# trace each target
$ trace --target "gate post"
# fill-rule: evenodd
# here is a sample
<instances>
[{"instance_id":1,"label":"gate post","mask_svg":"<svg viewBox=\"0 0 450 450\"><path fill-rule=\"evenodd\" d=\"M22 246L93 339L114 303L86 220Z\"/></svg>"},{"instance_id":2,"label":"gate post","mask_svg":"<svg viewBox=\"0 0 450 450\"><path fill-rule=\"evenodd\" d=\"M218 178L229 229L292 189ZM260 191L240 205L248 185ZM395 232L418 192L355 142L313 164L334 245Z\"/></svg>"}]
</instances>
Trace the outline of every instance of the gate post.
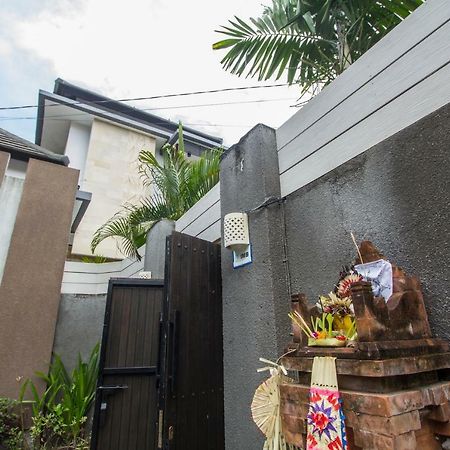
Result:
<instances>
[{"instance_id":1,"label":"gate post","mask_svg":"<svg viewBox=\"0 0 450 450\"><path fill-rule=\"evenodd\" d=\"M251 450L261 449L263 441L261 434L251 419L250 405L256 388L268 374L259 374L255 371L260 366L259 357L274 359L280 356L284 345L288 341L289 326L288 313L289 309L288 276L284 253L284 219L282 202L277 200L280 196L280 181L275 130L259 123L236 144L226 151L222 159L220 172L221 192L222 242L223 238L223 217L230 212L248 212L249 231L252 248L253 263L233 270L232 252L222 247L223 326L224 338L224 377L226 450L242 449ZM264 202L268 205L259 208Z\"/></svg>"},{"instance_id":2,"label":"gate post","mask_svg":"<svg viewBox=\"0 0 450 450\"><path fill-rule=\"evenodd\" d=\"M167 219L163 219L154 225L147 235L146 242L144 264L144 271L151 271L153 279L164 279L164 275L166 251L166 237L171 235L175 228L175 222Z\"/></svg>"}]
</instances>

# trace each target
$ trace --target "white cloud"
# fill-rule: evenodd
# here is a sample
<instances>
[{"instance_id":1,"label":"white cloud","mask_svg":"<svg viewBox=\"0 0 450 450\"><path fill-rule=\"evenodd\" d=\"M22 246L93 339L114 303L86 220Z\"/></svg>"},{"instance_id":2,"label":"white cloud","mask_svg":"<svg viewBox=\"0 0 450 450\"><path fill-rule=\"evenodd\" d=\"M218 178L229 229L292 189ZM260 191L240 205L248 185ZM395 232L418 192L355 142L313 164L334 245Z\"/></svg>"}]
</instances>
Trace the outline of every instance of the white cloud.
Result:
<instances>
[{"instance_id":1,"label":"white cloud","mask_svg":"<svg viewBox=\"0 0 450 450\"><path fill-rule=\"evenodd\" d=\"M169 93L259 84L254 80L241 79L225 72L219 64L224 52L212 52L211 45L221 37L213 32L235 14L244 18L261 12L261 0L229 0L225 2L213 2L206 0L193 0L189 2L169 2L161 0L129 0L125 2L114 2L110 0L81 0L75 3L64 0L53 0L37 13L14 21L11 25L11 32L18 47L34 54L52 65L57 76L101 92L115 98L156 95ZM173 119L182 117L192 125L211 133L219 133L225 137L227 144L232 144L252 126L260 121L272 126L278 126L293 114L294 110L289 107L295 100L299 91L295 88L276 88L248 91L136 103L137 107L168 107L197 104L277 99L278 101L176 109L164 109L154 112ZM2 45L0 40L0 56L2 53Z\"/></svg>"},{"instance_id":2,"label":"white cloud","mask_svg":"<svg viewBox=\"0 0 450 450\"><path fill-rule=\"evenodd\" d=\"M4 39L3 40L0 36L0 56L5 58L11 56L12 50L13 50L11 44Z\"/></svg>"}]
</instances>

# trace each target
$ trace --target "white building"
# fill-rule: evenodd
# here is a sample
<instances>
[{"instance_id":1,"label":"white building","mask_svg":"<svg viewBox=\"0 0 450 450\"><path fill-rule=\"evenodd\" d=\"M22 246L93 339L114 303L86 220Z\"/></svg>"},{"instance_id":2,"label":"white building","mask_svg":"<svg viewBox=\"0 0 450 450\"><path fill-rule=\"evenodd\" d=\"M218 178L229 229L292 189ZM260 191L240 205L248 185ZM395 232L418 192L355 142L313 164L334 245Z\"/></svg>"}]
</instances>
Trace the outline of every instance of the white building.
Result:
<instances>
[{"instance_id":1,"label":"white building","mask_svg":"<svg viewBox=\"0 0 450 450\"><path fill-rule=\"evenodd\" d=\"M61 79L56 79L54 93L40 91L36 135L36 143L56 153L68 156L70 160L70 167L80 170L79 185L80 190L92 193L91 203L73 236L72 253L79 255L91 255L90 242L95 231L107 220L120 210L121 205L127 202L136 202L144 193L137 167L137 156L142 149L150 150L158 156L162 146L167 143L175 143L178 138L178 124L71 84ZM222 139L199 132L184 126L183 133L187 155L198 156L206 149L222 146ZM114 258L122 257L113 240L106 240L100 244L97 251L99 255Z\"/></svg>"}]
</instances>

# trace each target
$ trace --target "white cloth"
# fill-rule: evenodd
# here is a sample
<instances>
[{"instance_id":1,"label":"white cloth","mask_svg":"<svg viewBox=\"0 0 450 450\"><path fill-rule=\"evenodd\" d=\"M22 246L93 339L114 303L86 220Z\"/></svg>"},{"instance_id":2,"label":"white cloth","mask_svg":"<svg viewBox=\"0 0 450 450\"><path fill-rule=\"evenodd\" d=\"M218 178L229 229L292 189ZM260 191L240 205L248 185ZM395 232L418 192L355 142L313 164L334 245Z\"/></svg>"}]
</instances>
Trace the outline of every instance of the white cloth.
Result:
<instances>
[{"instance_id":1,"label":"white cloth","mask_svg":"<svg viewBox=\"0 0 450 450\"><path fill-rule=\"evenodd\" d=\"M385 298L386 303L393 293L392 266L390 262L382 259L376 261L357 265L355 265L356 271L363 277L365 281L371 281L374 296L381 296Z\"/></svg>"}]
</instances>

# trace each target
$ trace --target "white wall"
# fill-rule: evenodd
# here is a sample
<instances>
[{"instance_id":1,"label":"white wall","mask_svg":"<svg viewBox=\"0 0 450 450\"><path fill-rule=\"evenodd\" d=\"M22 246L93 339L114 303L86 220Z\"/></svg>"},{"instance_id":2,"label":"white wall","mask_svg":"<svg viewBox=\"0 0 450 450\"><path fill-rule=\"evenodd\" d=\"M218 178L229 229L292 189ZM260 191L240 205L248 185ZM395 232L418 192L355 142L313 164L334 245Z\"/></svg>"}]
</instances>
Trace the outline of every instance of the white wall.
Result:
<instances>
[{"instance_id":1,"label":"white wall","mask_svg":"<svg viewBox=\"0 0 450 450\"><path fill-rule=\"evenodd\" d=\"M91 255L90 244L95 231L110 218L120 210L123 204L130 202L136 204L145 192L138 170L138 154L144 148L155 153L155 138L146 134L108 122L95 119L92 126L89 143L89 147L83 176L82 189L92 194L92 200L74 236L72 251L74 254ZM95 253L112 258L123 258L114 240L110 239L102 242Z\"/></svg>"},{"instance_id":2,"label":"white wall","mask_svg":"<svg viewBox=\"0 0 450 450\"><path fill-rule=\"evenodd\" d=\"M6 175L3 180L0 187L0 271L0 285L2 278L4 269L9 248L11 238L15 223L17 213L23 189L24 181L24 177L14 177Z\"/></svg>"},{"instance_id":3,"label":"white wall","mask_svg":"<svg viewBox=\"0 0 450 450\"><path fill-rule=\"evenodd\" d=\"M213 242L221 238L221 225L220 220L221 216L220 203L220 183L218 183L199 201L176 222L176 231L177 231L209 241Z\"/></svg>"},{"instance_id":4,"label":"white wall","mask_svg":"<svg viewBox=\"0 0 450 450\"><path fill-rule=\"evenodd\" d=\"M64 294L103 294L107 293L109 279L114 277L127 278L137 277L143 269L143 260L139 261L134 261L126 258L125 260L116 262L100 264L77 262L66 262L65 266L61 292ZM140 254L145 254L145 247L140 248Z\"/></svg>"},{"instance_id":5,"label":"white wall","mask_svg":"<svg viewBox=\"0 0 450 450\"><path fill-rule=\"evenodd\" d=\"M64 154L69 157L70 162L69 167L77 169L80 171L79 182L80 188L83 189L84 174L89 145L90 136L91 130L90 126L80 124L72 121L70 126Z\"/></svg>"},{"instance_id":6,"label":"white wall","mask_svg":"<svg viewBox=\"0 0 450 450\"><path fill-rule=\"evenodd\" d=\"M8 166L6 170L6 175L12 177L18 178L25 179L28 163L28 162L20 160L13 159L11 158L9 162Z\"/></svg>"},{"instance_id":7,"label":"white wall","mask_svg":"<svg viewBox=\"0 0 450 450\"><path fill-rule=\"evenodd\" d=\"M311 182L404 128L450 102L450 0L429 0L397 27L277 130L277 144L279 153L280 175L282 195L287 195ZM220 239L221 228L220 219L220 189L218 185L177 221L175 230L211 241Z\"/></svg>"}]
</instances>

